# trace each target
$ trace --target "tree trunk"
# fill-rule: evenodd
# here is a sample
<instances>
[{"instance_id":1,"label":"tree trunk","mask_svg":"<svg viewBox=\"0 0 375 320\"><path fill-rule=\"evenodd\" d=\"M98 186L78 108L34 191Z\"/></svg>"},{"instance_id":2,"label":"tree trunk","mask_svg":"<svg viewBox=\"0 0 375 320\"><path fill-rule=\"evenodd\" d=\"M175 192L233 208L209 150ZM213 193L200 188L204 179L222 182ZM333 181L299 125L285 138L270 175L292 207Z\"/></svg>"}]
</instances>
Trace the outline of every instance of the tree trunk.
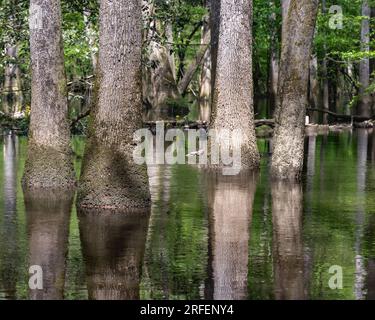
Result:
<instances>
[{"instance_id":1,"label":"tree trunk","mask_svg":"<svg viewBox=\"0 0 375 320\"><path fill-rule=\"evenodd\" d=\"M97 36L94 27L91 21L90 20L91 14L92 14L90 9L89 8L85 8L83 12L84 18L86 35L88 40L88 44L90 49L91 61L94 74L97 68L98 61L97 50L98 52L97 44L97 40L96 42Z\"/></svg>"},{"instance_id":2,"label":"tree trunk","mask_svg":"<svg viewBox=\"0 0 375 320\"><path fill-rule=\"evenodd\" d=\"M270 19L272 26L270 42L270 54L269 77L268 87L269 95L269 117L273 119L274 112L277 105L277 100L278 96L277 95L278 86L279 64L280 60L279 49L279 40L277 23L276 18L276 12L272 12ZM275 3L273 0L271 3L273 10L275 10Z\"/></svg>"},{"instance_id":3,"label":"tree trunk","mask_svg":"<svg viewBox=\"0 0 375 320\"><path fill-rule=\"evenodd\" d=\"M309 64L319 2L318 0L291 0L288 18L282 39L282 46L281 65L279 79L279 105L275 119L276 123L274 138L274 147L272 159L271 171L273 178L284 179L300 179L303 165L306 107L308 103Z\"/></svg>"},{"instance_id":4,"label":"tree trunk","mask_svg":"<svg viewBox=\"0 0 375 320\"><path fill-rule=\"evenodd\" d=\"M202 69L200 79L199 105L199 120L209 123L211 115L212 88L212 64L211 49L209 48L205 53L203 60ZM211 25L209 21L211 14L211 0L206 0L206 7L208 8L209 14L208 18L205 22L202 28L202 45L204 45L206 36L209 32L211 35ZM211 41L211 36L208 40Z\"/></svg>"},{"instance_id":5,"label":"tree trunk","mask_svg":"<svg viewBox=\"0 0 375 320\"><path fill-rule=\"evenodd\" d=\"M150 203L150 198L146 168L135 164L133 158L134 143L133 136L137 129L142 127L142 68L141 63L142 55L142 19L141 4L139 0L133 0L125 2L121 0L108 1L102 0L100 8L100 19L99 60L96 87L96 102L93 109L87 145L83 162L81 182L78 199L81 207L94 208L121 209L136 209L148 207Z\"/></svg>"},{"instance_id":6,"label":"tree trunk","mask_svg":"<svg viewBox=\"0 0 375 320\"><path fill-rule=\"evenodd\" d=\"M46 188L69 187L74 185L75 181L70 144L70 128L68 120L67 88L64 67L64 60L61 23L62 19L61 12L60 0L30 0L30 40L32 79L32 96L30 130L28 153L23 182L26 187Z\"/></svg>"},{"instance_id":7,"label":"tree trunk","mask_svg":"<svg viewBox=\"0 0 375 320\"><path fill-rule=\"evenodd\" d=\"M242 168L257 168L259 164L259 154L257 149L254 122L253 90L252 67L252 2L249 0L240 0L235 4L230 0L221 0L219 23L219 37L216 72L213 103L212 128L217 130L224 129L239 129L242 133L241 145L242 155Z\"/></svg>"},{"instance_id":8,"label":"tree trunk","mask_svg":"<svg viewBox=\"0 0 375 320\"><path fill-rule=\"evenodd\" d=\"M322 63L322 71L323 91L323 109L329 111L329 87L328 76L327 59L326 57L327 53L326 44L324 40L323 49L323 53L324 55ZM327 13L326 2L326 0L322 0L322 13L325 14ZM324 113L323 115L323 119L322 121L324 125L328 125L328 113Z\"/></svg>"},{"instance_id":9,"label":"tree trunk","mask_svg":"<svg viewBox=\"0 0 375 320\"><path fill-rule=\"evenodd\" d=\"M358 107L358 115L366 117L370 117L371 113L371 95L367 91L370 84L370 61L369 57L365 57L361 60L359 68L360 93L360 99ZM362 16L365 18L362 20L361 33L361 51L365 54L370 52L370 22L371 10L369 5L368 0L363 0L362 5Z\"/></svg>"},{"instance_id":10,"label":"tree trunk","mask_svg":"<svg viewBox=\"0 0 375 320\"><path fill-rule=\"evenodd\" d=\"M286 31L286 24L288 20L288 16L290 5L291 0L281 0L282 12L282 35L284 35Z\"/></svg>"},{"instance_id":11,"label":"tree trunk","mask_svg":"<svg viewBox=\"0 0 375 320\"><path fill-rule=\"evenodd\" d=\"M310 102L310 107L317 109L319 108L319 95L320 89L318 77L318 64L317 55L315 54L311 56L310 65L310 75L309 82L310 96L309 94ZM311 115L311 122L316 123L318 123L318 113L316 112L312 112Z\"/></svg>"},{"instance_id":12,"label":"tree trunk","mask_svg":"<svg viewBox=\"0 0 375 320\"><path fill-rule=\"evenodd\" d=\"M156 21L154 15L154 5L152 0L142 0L143 6L144 35L144 40L147 51L145 59L143 75L143 100L146 107L146 120L164 120L168 118L168 101L180 98L177 86L175 66L173 53L171 50L171 43L164 46L160 43L160 37L157 32L161 25ZM167 42L173 41L173 36L170 23L165 25L167 37Z\"/></svg>"}]
</instances>

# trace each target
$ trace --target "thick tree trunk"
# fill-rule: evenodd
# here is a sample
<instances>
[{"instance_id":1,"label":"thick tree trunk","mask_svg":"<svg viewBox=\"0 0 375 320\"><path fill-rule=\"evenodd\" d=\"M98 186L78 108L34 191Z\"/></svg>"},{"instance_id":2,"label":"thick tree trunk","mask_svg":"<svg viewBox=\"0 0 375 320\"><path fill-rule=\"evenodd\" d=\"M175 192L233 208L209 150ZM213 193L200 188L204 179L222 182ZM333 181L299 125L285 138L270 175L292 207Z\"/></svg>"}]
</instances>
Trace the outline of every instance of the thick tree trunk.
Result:
<instances>
[{"instance_id":1,"label":"thick tree trunk","mask_svg":"<svg viewBox=\"0 0 375 320\"><path fill-rule=\"evenodd\" d=\"M290 5L291 0L281 0L282 12L282 35L284 35L286 31L287 22L288 20L288 16Z\"/></svg>"},{"instance_id":2,"label":"thick tree trunk","mask_svg":"<svg viewBox=\"0 0 375 320\"><path fill-rule=\"evenodd\" d=\"M275 119L276 123L274 138L274 147L272 159L271 171L273 178L284 179L299 179L302 173L304 145L306 108L308 104L308 94L309 66L312 44L319 1L317 0L291 0L287 24L282 37L282 48L281 65L279 79L279 90L280 100Z\"/></svg>"},{"instance_id":3,"label":"thick tree trunk","mask_svg":"<svg viewBox=\"0 0 375 320\"><path fill-rule=\"evenodd\" d=\"M372 102L371 95L367 91L370 84L370 61L369 57L365 57L361 60L359 68L360 93L360 99L358 107L358 115L366 117L370 117L371 113L371 106ZM363 0L362 5L362 16L365 18L362 20L361 33L361 51L365 54L370 52L370 22L371 10L369 5L368 0Z\"/></svg>"},{"instance_id":4,"label":"thick tree trunk","mask_svg":"<svg viewBox=\"0 0 375 320\"><path fill-rule=\"evenodd\" d=\"M248 0L240 0L235 3L231 0L221 0L219 23L219 38L213 103L212 128L217 130L224 129L232 130L237 129L241 130L242 134L241 144L242 156L242 168L256 168L259 164L259 154L257 149L254 122L253 95L252 62L252 2Z\"/></svg>"},{"instance_id":5,"label":"thick tree trunk","mask_svg":"<svg viewBox=\"0 0 375 320\"><path fill-rule=\"evenodd\" d=\"M141 0L135 0L128 1L116 0L110 2L103 0L100 7L100 44L96 89L96 102L93 110L87 145L83 162L81 182L78 199L81 207L116 209L135 209L149 207L150 199L146 167L135 165L133 158L134 143L133 136L137 129L142 128L142 77L141 73L142 31Z\"/></svg>"},{"instance_id":6,"label":"thick tree trunk","mask_svg":"<svg viewBox=\"0 0 375 320\"><path fill-rule=\"evenodd\" d=\"M28 154L23 181L25 186L49 188L54 187L66 187L74 185L75 181L70 144L70 129L68 121L67 88L66 83L61 25L61 13L60 0L30 0L30 39L32 79L32 91L31 114Z\"/></svg>"},{"instance_id":7,"label":"thick tree trunk","mask_svg":"<svg viewBox=\"0 0 375 320\"><path fill-rule=\"evenodd\" d=\"M211 115L212 88L212 62L211 51L210 47L205 53L203 60L202 68L200 78L199 106L199 120L204 122L209 123ZM202 45L207 44L203 41L205 41L206 36L209 32L211 34L211 25L210 21L211 13L211 0L206 0L206 6L209 12L208 20L206 19L202 28ZM211 42L211 35L209 41Z\"/></svg>"}]
</instances>

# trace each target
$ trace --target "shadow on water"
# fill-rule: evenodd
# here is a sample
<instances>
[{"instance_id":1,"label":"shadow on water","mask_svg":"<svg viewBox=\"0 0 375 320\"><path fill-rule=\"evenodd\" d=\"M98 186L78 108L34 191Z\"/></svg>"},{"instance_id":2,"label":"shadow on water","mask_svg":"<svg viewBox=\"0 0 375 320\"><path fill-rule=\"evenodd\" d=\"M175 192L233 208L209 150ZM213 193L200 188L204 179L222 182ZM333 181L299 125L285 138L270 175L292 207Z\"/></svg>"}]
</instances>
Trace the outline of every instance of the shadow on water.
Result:
<instances>
[{"instance_id":1,"label":"shadow on water","mask_svg":"<svg viewBox=\"0 0 375 320\"><path fill-rule=\"evenodd\" d=\"M43 289L30 289L29 292L30 299L37 300L55 300L64 298L64 294L66 267L66 262L68 246L70 215L73 202L74 192L51 191L45 190L41 191L37 190L24 190L24 197L26 213L27 229L29 240L29 266L41 266L43 273L42 281L43 285Z\"/></svg>"},{"instance_id":2,"label":"shadow on water","mask_svg":"<svg viewBox=\"0 0 375 320\"><path fill-rule=\"evenodd\" d=\"M78 211L80 233L83 253L85 262L87 286L89 299L102 300L135 300L139 299L139 295L140 277L149 219L149 212L144 212L128 213L120 212L116 213L103 211L92 212Z\"/></svg>"}]
</instances>

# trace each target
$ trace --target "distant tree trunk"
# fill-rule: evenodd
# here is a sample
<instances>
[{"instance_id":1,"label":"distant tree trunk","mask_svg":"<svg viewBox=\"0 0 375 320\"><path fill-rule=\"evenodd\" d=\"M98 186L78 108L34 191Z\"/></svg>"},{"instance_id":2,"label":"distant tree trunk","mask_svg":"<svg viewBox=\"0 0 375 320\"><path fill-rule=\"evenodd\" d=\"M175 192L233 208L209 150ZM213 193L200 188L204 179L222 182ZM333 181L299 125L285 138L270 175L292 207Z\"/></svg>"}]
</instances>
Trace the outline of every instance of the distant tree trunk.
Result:
<instances>
[{"instance_id":1,"label":"distant tree trunk","mask_svg":"<svg viewBox=\"0 0 375 320\"><path fill-rule=\"evenodd\" d=\"M291 0L288 18L282 39L282 48L281 63L279 79L279 97L280 101L276 116L276 125L274 137L274 148L273 152L271 170L273 178L294 180L300 178L303 164L306 107L308 104L308 93L309 67L311 51L319 2L318 0Z\"/></svg>"},{"instance_id":2,"label":"distant tree trunk","mask_svg":"<svg viewBox=\"0 0 375 320\"><path fill-rule=\"evenodd\" d=\"M270 19L271 24L272 24L271 28L270 49L270 54L269 77L268 89L269 93L269 118L273 118L274 112L277 105L277 95L278 85L279 65L280 60L279 49L279 40L277 23L276 18L276 12L272 12ZM270 4L274 11L275 9L275 2L271 0Z\"/></svg>"},{"instance_id":3,"label":"distant tree trunk","mask_svg":"<svg viewBox=\"0 0 375 320\"><path fill-rule=\"evenodd\" d=\"M369 57L365 57L361 60L359 68L360 93L360 99L358 107L358 115L366 117L370 117L371 113L371 95L367 91L370 84L370 61ZM366 54L370 52L370 22L371 10L369 5L368 0L363 0L362 5L362 16L365 17L362 21L361 32L361 47L362 52Z\"/></svg>"},{"instance_id":4,"label":"distant tree trunk","mask_svg":"<svg viewBox=\"0 0 375 320\"><path fill-rule=\"evenodd\" d=\"M212 129L227 129L231 130L235 128L242 131L243 138L241 142L242 152L242 168L256 168L259 164L259 154L257 149L254 122L253 95L252 62L252 2L249 0L238 0L235 5L232 0L220 0L219 37L213 102Z\"/></svg>"},{"instance_id":5,"label":"distant tree trunk","mask_svg":"<svg viewBox=\"0 0 375 320\"><path fill-rule=\"evenodd\" d=\"M70 144L70 129L68 121L67 88L64 67L64 60L61 23L62 19L61 12L60 0L30 0L30 38L32 81L32 94L31 111L30 132L28 150L28 157L26 162L23 182L25 186L47 188L66 187L74 185L75 181Z\"/></svg>"},{"instance_id":6,"label":"distant tree trunk","mask_svg":"<svg viewBox=\"0 0 375 320\"><path fill-rule=\"evenodd\" d=\"M136 130L142 127L142 71L141 67L142 53L142 27L141 4L139 0L124 1L120 0L108 1L102 0L100 4L100 19L99 60L96 87L96 102L93 109L87 145L83 162L81 181L78 200L81 207L94 208L121 209L135 209L149 207L150 199L146 167L135 165L133 158L134 145L133 136Z\"/></svg>"},{"instance_id":7,"label":"distant tree trunk","mask_svg":"<svg viewBox=\"0 0 375 320\"><path fill-rule=\"evenodd\" d=\"M210 1L210 18L211 40L211 82L212 92L215 85L216 75L217 59L219 42L220 20L220 11L221 1ZM213 91L211 95L211 105L212 107Z\"/></svg>"},{"instance_id":8,"label":"distant tree trunk","mask_svg":"<svg viewBox=\"0 0 375 320\"><path fill-rule=\"evenodd\" d=\"M91 61L94 74L97 68L98 59L97 52L98 50L96 40L97 36L92 23L90 20L92 14L90 9L89 8L85 8L83 13L84 17L85 26L86 34L88 40L88 44L90 49Z\"/></svg>"},{"instance_id":9,"label":"distant tree trunk","mask_svg":"<svg viewBox=\"0 0 375 320\"><path fill-rule=\"evenodd\" d=\"M212 79L212 64L211 49L207 49L203 61L201 74L200 81L199 104L200 116L199 114L200 120L209 123L211 115ZM211 32L210 23L206 20L202 28L202 45L206 45L205 40L207 39L207 35ZM210 0L206 0L206 7L211 8ZM211 41L211 37L209 37L209 41Z\"/></svg>"},{"instance_id":10,"label":"distant tree trunk","mask_svg":"<svg viewBox=\"0 0 375 320\"><path fill-rule=\"evenodd\" d=\"M328 111L329 109L329 87L328 76L327 59L326 57L327 53L326 44L324 40L323 48L323 52L324 56L322 62L322 71L323 91L323 109ZM327 10L326 5L326 0L322 0L322 14L326 14ZM323 124L328 124L328 114L324 112L323 117Z\"/></svg>"},{"instance_id":11,"label":"distant tree trunk","mask_svg":"<svg viewBox=\"0 0 375 320\"><path fill-rule=\"evenodd\" d=\"M320 89L318 77L318 62L317 55L315 54L311 56L310 65L310 76L309 80L310 96L309 94L310 100L310 106L313 108L317 109L320 107L319 102L319 93ZM316 123L318 123L318 113L316 112L312 112L311 115L311 122Z\"/></svg>"},{"instance_id":12,"label":"distant tree trunk","mask_svg":"<svg viewBox=\"0 0 375 320\"><path fill-rule=\"evenodd\" d=\"M164 120L168 118L168 101L176 99L180 97L177 86L175 65L173 52L171 51L172 45L168 42L173 42L173 35L170 22L165 25L168 45L163 46L158 32L160 25L156 20L154 16L154 5L152 0L142 0L143 10L144 31L143 38L147 50L146 52L143 75L143 101L146 108L146 120Z\"/></svg>"}]
</instances>

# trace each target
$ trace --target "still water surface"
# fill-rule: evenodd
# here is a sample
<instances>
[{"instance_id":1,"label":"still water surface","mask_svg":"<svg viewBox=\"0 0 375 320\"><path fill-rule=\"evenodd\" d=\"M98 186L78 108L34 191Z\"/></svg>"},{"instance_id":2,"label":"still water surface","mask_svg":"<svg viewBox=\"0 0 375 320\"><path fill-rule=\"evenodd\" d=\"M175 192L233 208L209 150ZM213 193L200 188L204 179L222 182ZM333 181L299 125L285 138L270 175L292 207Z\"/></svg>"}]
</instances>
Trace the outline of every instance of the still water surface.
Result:
<instances>
[{"instance_id":1,"label":"still water surface","mask_svg":"<svg viewBox=\"0 0 375 320\"><path fill-rule=\"evenodd\" d=\"M26 139L8 135L0 137L0 299L274 299L375 299L375 133L366 129L352 132L332 133L328 135L309 135L306 140L306 152L304 180L301 186L270 182L268 172L270 141L259 140L259 148L263 154L260 174L234 177L218 177L188 165L149 167L150 182L153 201L151 216L146 213L135 216L113 215L106 213L91 215L76 212L74 194L46 192L42 194L23 194L20 182L23 171L27 146ZM29 270L30 265L41 265L44 271L44 290L28 290ZM329 286L330 275L329 270L331 266L340 266L343 271L342 290L332 290ZM76 154L75 166L78 173L85 142L82 138L75 138L72 143Z\"/></svg>"}]
</instances>

